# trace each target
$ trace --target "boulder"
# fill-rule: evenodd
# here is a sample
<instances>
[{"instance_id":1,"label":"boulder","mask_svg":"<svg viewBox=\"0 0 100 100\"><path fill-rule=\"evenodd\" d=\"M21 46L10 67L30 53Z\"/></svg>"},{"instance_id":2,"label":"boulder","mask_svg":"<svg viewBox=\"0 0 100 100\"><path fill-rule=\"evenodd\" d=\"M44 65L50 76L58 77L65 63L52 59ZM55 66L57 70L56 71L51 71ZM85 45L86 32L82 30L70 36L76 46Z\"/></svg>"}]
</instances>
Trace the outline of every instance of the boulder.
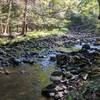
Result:
<instances>
[{"instance_id":1,"label":"boulder","mask_svg":"<svg viewBox=\"0 0 100 100\"><path fill-rule=\"evenodd\" d=\"M14 57L10 58L10 60L11 64L16 65L18 65L22 63L22 60Z\"/></svg>"},{"instance_id":2,"label":"boulder","mask_svg":"<svg viewBox=\"0 0 100 100\"><path fill-rule=\"evenodd\" d=\"M56 71L52 73L51 72L50 80L54 82L60 82L62 79L62 72L60 71Z\"/></svg>"},{"instance_id":3,"label":"boulder","mask_svg":"<svg viewBox=\"0 0 100 100\"><path fill-rule=\"evenodd\" d=\"M48 97L49 97L53 96L53 98L55 94L55 90L54 90L56 86L55 84L51 84L47 86L43 89L42 88L42 92L41 92L43 96Z\"/></svg>"},{"instance_id":4,"label":"boulder","mask_svg":"<svg viewBox=\"0 0 100 100\"><path fill-rule=\"evenodd\" d=\"M50 61L56 61L56 56L50 56Z\"/></svg>"},{"instance_id":5,"label":"boulder","mask_svg":"<svg viewBox=\"0 0 100 100\"><path fill-rule=\"evenodd\" d=\"M59 91L61 92L57 92L54 98L56 99L54 100L61 100L62 97L63 99L64 95L63 91Z\"/></svg>"},{"instance_id":6,"label":"boulder","mask_svg":"<svg viewBox=\"0 0 100 100\"><path fill-rule=\"evenodd\" d=\"M68 94L67 87L65 85L61 84L51 84L49 85L42 90L42 95L46 97L50 97L48 98L52 97L56 99L55 100L61 99L63 97L67 94Z\"/></svg>"},{"instance_id":7,"label":"boulder","mask_svg":"<svg viewBox=\"0 0 100 100\"><path fill-rule=\"evenodd\" d=\"M0 55L6 55L6 52L4 50L0 49Z\"/></svg>"},{"instance_id":8,"label":"boulder","mask_svg":"<svg viewBox=\"0 0 100 100\"><path fill-rule=\"evenodd\" d=\"M67 48L69 48L75 45L75 42L73 41L66 41L68 42L64 42L64 46Z\"/></svg>"},{"instance_id":9,"label":"boulder","mask_svg":"<svg viewBox=\"0 0 100 100\"><path fill-rule=\"evenodd\" d=\"M89 50L90 49L90 45L89 44L85 44L82 46L82 50Z\"/></svg>"},{"instance_id":10,"label":"boulder","mask_svg":"<svg viewBox=\"0 0 100 100\"><path fill-rule=\"evenodd\" d=\"M96 40L94 44L95 46L100 45L100 38L96 39Z\"/></svg>"},{"instance_id":11,"label":"boulder","mask_svg":"<svg viewBox=\"0 0 100 100\"><path fill-rule=\"evenodd\" d=\"M55 89L56 93L54 98L57 100L62 99L60 100L64 99L65 95L68 94L67 87L65 85L61 84L60 84L56 86Z\"/></svg>"},{"instance_id":12,"label":"boulder","mask_svg":"<svg viewBox=\"0 0 100 100\"><path fill-rule=\"evenodd\" d=\"M56 92L59 91L57 92L67 90L67 87L65 85L61 84L60 84L56 86L55 89Z\"/></svg>"},{"instance_id":13,"label":"boulder","mask_svg":"<svg viewBox=\"0 0 100 100\"><path fill-rule=\"evenodd\" d=\"M30 64L34 64L34 60L31 58L26 58L22 60L22 62Z\"/></svg>"},{"instance_id":14,"label":"boulder","mask_svg":"<svg viewBox=\"0 0 100 100\"><path fill-rule=\"evenodd\" d=\"M68 79L70 79L74 76L69 72L71 71L65 71L67 70L63 71L64 76Z\"/></svg>"},{"instance_id":15,"label":"boulder","mask_svg":"<svg viewBox=\"0 0 100 100\"><path fill-rule=\"evenodd\" d=\"M57 64L57 65L61 66L67 64L67 63L70 59L70 56L67 54L58 54L57 56L56 54Z\"/></svg>"},{"instance_id":16,"label":"boulder","mask_svg":"<svg viewBox=\"0 0 100 100\"><path fill-rule=\"evenodd\" d=\"M21 57L17 58L14 57L10 58L10 61L13 65L17 65L25 63L32 64L34 64L34 59L33 58Z\"/></svg>"}]
</instances>

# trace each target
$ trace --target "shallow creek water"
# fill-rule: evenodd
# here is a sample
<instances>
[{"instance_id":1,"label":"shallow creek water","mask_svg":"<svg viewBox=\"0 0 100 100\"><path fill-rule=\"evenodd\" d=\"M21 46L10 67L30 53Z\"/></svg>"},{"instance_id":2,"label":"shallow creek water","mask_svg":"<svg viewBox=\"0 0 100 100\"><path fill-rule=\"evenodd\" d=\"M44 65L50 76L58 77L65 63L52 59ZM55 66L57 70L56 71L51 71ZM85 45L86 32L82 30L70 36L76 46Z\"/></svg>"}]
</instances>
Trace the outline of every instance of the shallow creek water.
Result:
<instances>
[{"instance_id":1,"label":"shallow creek water","mask_svg":"<svg viewBox=\"0 0 100 100\"><path fill-rule=\"evenodd\" d=\"M55 63L50 61L50 56L54 56L58 53L54 51L47 53L49 52L45 50L41 52L43 53L41 54L45 57L41 57L36 59L36 63L33 65L32 66L26 65L21 66L17 67L13 68L15 67L9 67L5 68L11 73L9 75L1 74L0 75L0 100L48 100L42 96L41 95L41 89L47 85L49 83L50 83L49 79L50 73L54 71L55 69L55 65L56 67ZM60 50L64 51L68 51L69 52L77 49L79 47L75 47L73 48L58 48L58 52Z\"/></svg>"},{"instance_id":2,"label":"shallow creek water","mask_svg":"<svg viewBox=\"0 0 100 100\"><path fill-rule=\"evenodd\" d=\"M41 89L47 85L49 82L50 84L49 79L50 73L54 71L55 69L55 63L50 61L50 56L54 56L57 54L54 52L48 53L48 50L46 53L46 50L42 50L44 51L41 51L40 56L41 56L40 58L36 58L36 62L35 64L30 66L31 65L23 65L16 67L8 67L5 69L11 73L9 75L1 74L0 72L0 100L48 100L42 96L41 95Z\"/></svg>"}]
</instances>

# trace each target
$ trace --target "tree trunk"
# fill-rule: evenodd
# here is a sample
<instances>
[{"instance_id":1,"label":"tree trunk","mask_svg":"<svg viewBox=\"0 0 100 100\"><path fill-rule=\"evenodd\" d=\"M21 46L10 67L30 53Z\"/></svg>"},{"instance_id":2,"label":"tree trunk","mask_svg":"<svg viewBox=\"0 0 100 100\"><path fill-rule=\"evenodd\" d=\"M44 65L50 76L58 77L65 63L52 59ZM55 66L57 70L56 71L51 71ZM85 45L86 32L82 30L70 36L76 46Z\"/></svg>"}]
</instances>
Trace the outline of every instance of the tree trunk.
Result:
<instances>
[{"instance_id":1,"label":"tree trunk","mask_svg":"<svg viewBox=\"0 0 100 100\"><path fill-rule=\"evenodd\" d=\"M1 24L0 22L1 28L1 34L3 34L3 27L2 18L1 20Z\"/></svg>"},{"instance_id":2,"label":"tree trunk","mask_svg":"<svg viewBox=\"0 0 100 100\"><path fill-rule=\"evenodd\" d=\"M26 20L27 8L27 6L28 0L24 0L25 4L25 6L23 16L23 20L22 29L22 33L20 34L25 35L26 33L26 23L27 25Z\"/></svg>"},{"instance_id":3,"label":"tree trunk","mask_svg":"<svg viewBox=\"0 0 100 100\"><path fill-rule=\"evenodd\" d=\"M17 32L19 32L19 25L17 25Z\"/></svg>"},{"instance_id":4,"label":"tree trunk","mask_svg":"<svg viewBox=\"0 0 100 100\"><path fill-rule=\"evenodd\" d=\"M9 35L11 36L11 33L9 33L10 15L11 15L12 0L9 1L9 11L8 11L8 18L7 18L7 21L5 26L5 31L4 31L4 34L8 34L9 33ZM8 32L7 32L8 31Z\"/></svg>"},{"instance_id":5,"label":"tree trunk","mask_svg":"<svg viewBox=\"0 0 100 100\"><path fill-rule=\"evenodd\" d=\"M98 18L100 21L100 0L98 0L99 8L99 14Z\"/></svg>"}]
</instances>

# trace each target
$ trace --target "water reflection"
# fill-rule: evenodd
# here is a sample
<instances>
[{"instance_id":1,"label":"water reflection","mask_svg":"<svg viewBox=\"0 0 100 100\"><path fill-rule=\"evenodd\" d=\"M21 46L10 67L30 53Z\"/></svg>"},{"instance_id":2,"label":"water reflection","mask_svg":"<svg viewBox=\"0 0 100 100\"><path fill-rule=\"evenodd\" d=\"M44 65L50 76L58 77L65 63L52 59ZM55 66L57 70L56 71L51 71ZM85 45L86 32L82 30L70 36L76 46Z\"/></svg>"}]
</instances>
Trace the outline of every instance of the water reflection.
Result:
<instances>
[{"instance_id":1,"label":"water reflection","mask_svg":"<svg viewBox=\"0 0 100 100\"><path fill-rule=\"evenodd\" d=\"M46 100L46 98L42 97L41 94L41 89L49 83L49 76L48 78L49 74L53 71L53 68L47 68L47 69L43 71L39 65L37 64L33 65L35 66L14 68L10 67L6 69L9 70L11 74L8 75L0 74L0 100ZM22 73L23 71L24 69L24 73Z\"/></svg>"}]
</instances>

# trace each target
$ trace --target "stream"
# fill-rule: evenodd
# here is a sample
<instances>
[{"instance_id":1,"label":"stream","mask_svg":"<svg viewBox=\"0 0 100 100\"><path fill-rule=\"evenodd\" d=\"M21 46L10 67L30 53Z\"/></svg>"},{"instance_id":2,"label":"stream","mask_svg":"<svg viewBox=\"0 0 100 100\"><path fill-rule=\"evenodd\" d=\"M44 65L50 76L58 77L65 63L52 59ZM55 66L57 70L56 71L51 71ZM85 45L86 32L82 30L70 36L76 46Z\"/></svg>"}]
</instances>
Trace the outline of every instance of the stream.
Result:
<instances>
[{"instance_id":1,"label":"stream","mask_svg":"<svg viewBox=\"0 0 100 100\"><path fill-rule=\"evenodd\" d=\"M74 47L70 48L59 48L56 50L49 50L43 49L45 50L40 51L40 57L35 59L37 60L36 61L34 65L30 65L32 66L26 64L22 66L17 67L13 67L11 66L6 68L10 73L9 75L1 74L0 75L0 100L48 100L42 96L41 93L41 89L50 83L49 77L52 72L56 69L55 66L56 66L56 62L50 61L50 57L53 56L55 56L60 53L59 50L62 51L70 52L75 50L78 49L79 49L83 46L79 45L75 45ZM100 49L100 46L91 46L91 47Z\"/></svg>"},{"instance_id":2,"label":"stream","mask_svg":"<svg viewBox=\"0 0 100 100\"><path fill-rule=\"evenodd\" d=\"M0 100L48 100L42 96L41 97L41 92L42 88L46 86L49 82L50 83L49 79L49 75L55 70L55 62L50 61L50 56L54 56L58 53L54 52L50 52L45 50L41 50L43 51L40 51L40 57L38 58L36 58L35 64L31 65L32 66L25 64L26 65L22 65L17 67L8 67L5 69L11 73L9 75L1 74L0 72Z\"/></svg>"}]
</instances>

